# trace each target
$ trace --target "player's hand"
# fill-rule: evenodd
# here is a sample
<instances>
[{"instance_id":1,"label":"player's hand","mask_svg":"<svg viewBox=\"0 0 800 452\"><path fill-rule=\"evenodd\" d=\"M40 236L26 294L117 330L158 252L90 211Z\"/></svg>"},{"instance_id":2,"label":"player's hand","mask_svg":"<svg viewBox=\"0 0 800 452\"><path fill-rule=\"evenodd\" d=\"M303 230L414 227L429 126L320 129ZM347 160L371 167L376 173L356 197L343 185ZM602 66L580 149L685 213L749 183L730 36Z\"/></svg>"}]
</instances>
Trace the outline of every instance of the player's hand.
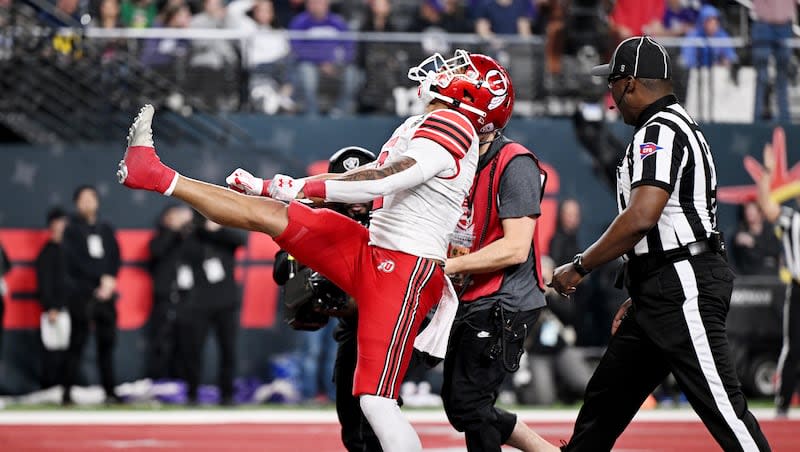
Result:
<instances>
[{"instance_id":1,"label":"player's hand","mask_svg":"<svg viewBox=\"0 0 800 452\"><path fill-rule=\"evenodd\" d=\"M140 110L129 130L127 138L128 146L123 158L118 165L117 175L119 183L133 189L141 189L155 191L170 196L176 185L178 176L176 171L168 167L161 162L155 150L152 135L152 121L154 113L154 106L147 104Z\"/></svg>"},{"instance_id":2,"label":"player's hand","mask_svg":"<svg viewBox=\"0 0 800 452\"><path fill-rule=\"evenodd\" d=\"M627 314L628 310L631 306L633 301L629 297L619 308L613 319L611 329L611 335L614 335L618 329L622 321Z\"/></svg>"},{"instance_id":3,"label":"player's hand","mask_svg":"<svg viewBox=\"0 0 800 452\"><path fill-rule=\"evenodd\" d=\"M286 175L276 174L268 185L267 191L270 197L277 200L288 202L297 198L297 196L302 190L305 184L305 179L294 179Z\"/></svg>"},{"instance_id":4,"label":"player's hand","mask_svg":"<svg viewBox=\"0 0 800 452\"><path fill-rule=\"evenodd\" d=\"M265 180L254 176L246 170L238 168L226 178L226 182L229 188L235 191L249 195L258 196L269 196L268 189L270 180Z\"/></svg>"},{"instance_id":5,"label":"player's hand","mask_svg":"<svg viewBox=\"0 0 800 452\"><path fill-rule=\"evenodd\" d=\"M570 295L576 291L576 286L582 281L583 277L578 274L571 262L556 268L551 281L548 285L556 290L560 294L565 297Z\"/></svg>"}]
</instances>

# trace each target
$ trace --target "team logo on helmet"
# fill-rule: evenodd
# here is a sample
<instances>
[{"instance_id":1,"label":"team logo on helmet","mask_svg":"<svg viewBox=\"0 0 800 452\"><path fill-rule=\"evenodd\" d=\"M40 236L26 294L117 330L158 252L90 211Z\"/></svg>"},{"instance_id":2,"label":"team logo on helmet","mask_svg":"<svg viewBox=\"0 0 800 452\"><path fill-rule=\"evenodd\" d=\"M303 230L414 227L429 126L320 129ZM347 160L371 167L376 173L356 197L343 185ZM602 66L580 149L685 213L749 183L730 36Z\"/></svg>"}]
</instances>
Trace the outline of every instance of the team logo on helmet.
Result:
<instances>
[{"instance_id":1,"label":"team logo on helmet","mask_svg":"<svg viewBox=\"0 0 800 452\"><path fill-rule=\"evenodd\" d=\"M486 82L488 90L495 96L503 96L507 94L508 90L509 83L504 74L500 71L496 69L491 69L493 70L488 71L485 77Z\"/></svg>"},{"instance_id":2,"label":"team logo on helmet","mask_svg":"<svg viewBox=\"0 0 800 452\"><path fill-rule=\"evenodd\" d=\"M356 168L360 166L360 160L356 157L350 157L346 159L345 159L343 163L343 166L346 171L349 171Z\"/></svg>"},{"instance_id":3,"label":"team logo on helmet","mask_svg":"<svg viewBox=\"0 0 800 452\"><path fill-rule=\"evenodd\" d=\"M500 96L495 96L490 102L488 106L488 110L493 110L501 106L505 101L507 97L507 95L504 95Z\"/></svg>"}]
</instances>

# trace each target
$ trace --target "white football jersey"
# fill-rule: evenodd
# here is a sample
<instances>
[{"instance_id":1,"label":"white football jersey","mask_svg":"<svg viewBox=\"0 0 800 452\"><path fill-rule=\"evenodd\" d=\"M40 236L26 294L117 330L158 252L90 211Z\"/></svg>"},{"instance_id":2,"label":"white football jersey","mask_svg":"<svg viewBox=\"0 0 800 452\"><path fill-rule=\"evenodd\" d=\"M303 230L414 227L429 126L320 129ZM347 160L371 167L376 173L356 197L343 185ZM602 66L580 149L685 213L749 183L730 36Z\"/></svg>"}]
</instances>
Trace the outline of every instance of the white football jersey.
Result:
<instances>
[{"instance_id":1,"label":"white football jersey","mask_svg":"<svg viewBox=\"0 0 800 452\"><path fill-rule=\"evenodd\" d=\"M377 163L379 167L398 159L407 152L412 141L418 146L429 146L432 152L442 152L442 147L453 156L452 166L421 184L374 201L370 225L370 244L383 248L400 251L408 254L445 261L449 238L463 212L462 205L471 187L477 169L479 140L474 128L465 116L453 110L441 109L430 113L411 117L398 127L382 148Z\"/></svg>"}]
</instances>

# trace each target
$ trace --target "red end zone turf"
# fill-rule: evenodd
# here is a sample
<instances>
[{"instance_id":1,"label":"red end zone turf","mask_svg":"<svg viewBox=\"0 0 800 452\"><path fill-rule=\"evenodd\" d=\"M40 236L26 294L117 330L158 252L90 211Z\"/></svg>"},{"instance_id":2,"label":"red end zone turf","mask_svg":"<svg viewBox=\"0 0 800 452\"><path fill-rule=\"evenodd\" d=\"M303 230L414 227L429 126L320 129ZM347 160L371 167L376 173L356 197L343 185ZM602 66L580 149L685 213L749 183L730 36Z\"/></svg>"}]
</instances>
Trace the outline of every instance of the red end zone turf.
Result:
<instances>
[{"instance_id":1,"label":"red end zone turf","mask_svg":"<svg viewBox=\"0 0 800 452\"><path fill-rule=\"evenodd\" d=\"M338 426L330 423L275 424L154 425L0 425L0 450L20 452L59 451L162 451L166 452L185 451L211 451L330 452L343 450L339 438ZM648 421L633 423L617 443L615 451L660 451L700 452L719 450L701 423L688 422ZM425 451L454 452L465 450L462 437L445 423L414 423L415 429L420 433ZM761 420L761 425L774 451L789 451L800 450L800 421ZM572 422L538 422L529 424L547 439L556 443L570 435Z\"/></svg>"}]
</instances>

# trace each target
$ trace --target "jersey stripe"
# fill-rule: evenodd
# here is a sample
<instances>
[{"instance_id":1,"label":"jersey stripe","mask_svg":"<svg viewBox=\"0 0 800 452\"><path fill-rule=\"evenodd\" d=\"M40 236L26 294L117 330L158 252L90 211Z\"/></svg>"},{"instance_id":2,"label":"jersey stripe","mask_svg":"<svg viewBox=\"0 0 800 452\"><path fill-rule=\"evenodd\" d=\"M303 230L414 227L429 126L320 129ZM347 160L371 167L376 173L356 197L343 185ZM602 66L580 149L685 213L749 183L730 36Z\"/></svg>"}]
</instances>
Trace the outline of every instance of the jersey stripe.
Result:
<instances>
[{"instance_id":1,"label":"jersey stripe","mask_svg":"<svg viewBox=\"0 0 800 452\"><path fill-rule=\"evenodd\" d=\"M800 212L788 206L781 206L781 213L777 222L777 226L780 230L784 254L784 264L789 271L796 282L800 282Z\"/></svg>"},{"instance_id":2,"label":"jersey stripe","mask_svg":"<svg viewBox=\"0 0 800 452\"><path fill-rule=\"evenodd\" d=\"M463 158L469 150L473 142L476 138L476 134L471 124L460 114L450 110L437 110L429 115L418 127L412 139L417 138L424 138L429 139L444 147L457 159Z\"/></svg>"},{"instance_id":3,"label":"jersey stripe","mask_svg":"<svg viewBox=\"0 0 800 452\"><path fill-rule=\"evenodd\" d=\"M633 254L638 255L663 252L684 246L689 243L706 239L717 228L716 207L716 173L712 156L707 141L697 125L679 104L673 103L654 115L634 134L634 138L627 148L624 162L627 167L618 169L618 206L622 212L630 202L631 190L642 185L650 185L662 188L670 192L670 196L658 222L634 248ZM626 180L630 182L630 187L626 186Z\"/></svg>"}]
</instances>

